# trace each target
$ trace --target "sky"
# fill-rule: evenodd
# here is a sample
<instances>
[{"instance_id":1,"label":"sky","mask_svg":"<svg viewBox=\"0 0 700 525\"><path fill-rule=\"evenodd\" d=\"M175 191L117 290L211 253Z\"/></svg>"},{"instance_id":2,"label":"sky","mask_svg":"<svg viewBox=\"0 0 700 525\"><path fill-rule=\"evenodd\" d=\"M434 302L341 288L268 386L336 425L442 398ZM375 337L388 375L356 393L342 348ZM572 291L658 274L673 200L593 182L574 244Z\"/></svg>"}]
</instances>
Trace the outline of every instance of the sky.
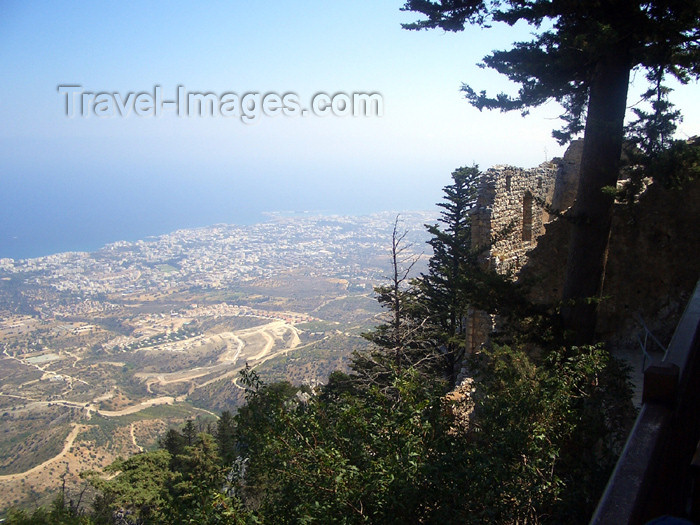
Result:
<instances>
[{"instance_id":1,"label":"sky","mask_svg":"<svg viewBox=\"0 0 700 525\"><path fill-rule=\"evenodd\" d=\"M477 163L483 170L497 163L531 167L564 152L550 136L562 109L552 102L523 117L516 113L480 112L468 104L459 90L463 82L493 92L514 90L499 74L475 66L484 55L528 37L528 27L469 28L462 33L404 31L400 23L415 21L417 15L400 11L403 1L336 0L185 2L27 2L4 0L0 7L0 257L26 257L71 250L93 250L108 242L137 239L186 227L259 221L269 211L306 211L349 214L434 208L454 168ZM101 117L88 107L85 115L66 116L66 96L58 86L77 85L84 92L117 94L122 101L158 86L165 100L174 99L179 87L191 93L236 94L296 94L300 108L309 108L314 94L380 93L382 116L286 115L261 116L250 124L235 116L177 116L173 110L154 114ZM677 88L672 99L686 115L678 136L699 134L700 110L695 102L697 84Z\"/></svg>"}]
</instances>

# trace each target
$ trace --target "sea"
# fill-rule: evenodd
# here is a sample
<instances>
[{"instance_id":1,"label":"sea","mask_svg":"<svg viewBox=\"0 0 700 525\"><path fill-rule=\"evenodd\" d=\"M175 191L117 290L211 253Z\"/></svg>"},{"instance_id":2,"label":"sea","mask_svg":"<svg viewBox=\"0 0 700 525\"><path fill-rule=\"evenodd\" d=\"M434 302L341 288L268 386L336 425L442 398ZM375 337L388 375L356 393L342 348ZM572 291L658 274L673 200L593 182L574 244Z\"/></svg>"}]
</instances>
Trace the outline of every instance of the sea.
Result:
<instances>
[{"instance_id":1,"label":"sea","mask_svg":"<svg viewBox=\"0 0 700 525\"><path fill-rule=\"evenodd\" d=\"M119 241L134 241L183 229L220 224L248 225L270 220L270 212L361 215L388 210L431 210L441 198L441 183L427 179L410 180L380 176L374 173L350 174L306 174L249 170L235 175L190 171L180 173L159 168L120 169L116 166L106 166L99 171L52 166L47 161L42 172L0 167L0 258L24 259L71 251L95 251L107 244Z\"/></svg>"},{"instance_id":2,"label":"sea","mask_svg":"<svg viewBox=\"0 0 700 525\"><path fill-rule=\"evenodd\" d=\"M181 229L202 227L218 224L248 225L268 221L281 216L290 217L314 215L345 215L356 216L393 209L368 203L350 203L323 208L319 207L289 208L290 201L271 202L267 199L232 199L212 197L206 201L168 198L152 199L147 202L137 199L120 199L114 202L66 199L59 194L42 202L35 197L16 202L20 213L11 213L11 208L0 209L0 258L25 259L65 252L93 252L110 243L120 241L135 241L172 232ZM403 209L431 209L429 205Z\"/></svg>"}]
</instances>

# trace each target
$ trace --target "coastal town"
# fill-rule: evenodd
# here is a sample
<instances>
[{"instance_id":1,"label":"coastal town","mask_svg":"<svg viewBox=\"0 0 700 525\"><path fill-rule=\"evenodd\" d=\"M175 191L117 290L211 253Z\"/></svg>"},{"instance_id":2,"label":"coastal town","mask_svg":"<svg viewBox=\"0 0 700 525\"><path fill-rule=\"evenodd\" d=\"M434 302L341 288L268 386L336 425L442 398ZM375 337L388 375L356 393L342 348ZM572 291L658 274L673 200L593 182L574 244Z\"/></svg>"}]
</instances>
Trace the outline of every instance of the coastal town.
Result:
<instances>
[{"instance_id":1,"label":"coastal town","mask_svg":"<svg viewBox=\"0 0 700 525\"><path fill-rule=\"evenodd\" d=\"M98 297L119 294L123 297L140 293L166 293L186 289L214 290L271 278L297 270L309 277L330 277L342 280L350 287L369 289L385 275L390 236L395 214L386 212L361 217L333 216L293 216L273 215L271 221L247 226L221 225L183 230L143 240L114 242L93 253L67 252L31 259L0 259L0 281L3 291L20 284L22 294L43 315L51 315L49 308L69 304L74 308L62 314L84 314L95 308L110 308ZM400 215L401 226L409 233L407 240L418 255L425 252L427 236L423 225L435 221L435 212L407 212ZM54 301L42 294L36 301L30 295L38 289L58 293ZM0 303L0 311L8 307Z\"/></svg>"}]
</instances>

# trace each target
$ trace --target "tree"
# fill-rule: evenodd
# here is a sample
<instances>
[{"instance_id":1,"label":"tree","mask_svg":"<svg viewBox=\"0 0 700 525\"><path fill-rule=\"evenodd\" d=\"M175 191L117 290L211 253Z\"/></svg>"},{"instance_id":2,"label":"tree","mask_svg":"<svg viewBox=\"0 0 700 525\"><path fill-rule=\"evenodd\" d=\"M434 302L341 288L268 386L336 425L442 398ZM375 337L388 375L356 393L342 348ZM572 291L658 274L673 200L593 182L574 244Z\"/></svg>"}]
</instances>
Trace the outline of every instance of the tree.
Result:
<instances>
[{"instance_id":1,"label":"tree","mask_svg":"<svg viewBox=\"0 0 700 525\"><path fill-rule=\"evenodd\" d=\"M372 384L353 387L351 377L335 373L329 384L303 404L296 402L287 385L260 385L248 392L247 403L236 416L240 435L245 437L248 469L242 479L247 509L254 510L260 522L291 523L586 523L610 473L633 416L629 386L615 359L600 348L551 349L530 355L522 349L496 346L472 357L477 381L459 396L444 396L444 382L407 366L393 374L391 391Z\"/></svg>"},{"instance_id":2,"label":"tree","mask_svg":"<svg viewBox=\"0 0 700 525\"><path fill-rule=\"evenodd\" d=\"M494 69L520 85L516 97L501 93L492 98L465 85L463 89L469 102L479 108L526 111L553 99L563 105L565 126L553 135L563 143L584 130L584 140L578 193L572 212L575 219L570 241L563 297L565 301L562 315L565 326L574 331L578 341L590 341L594 335L597 299L601 290L614 201L614 196L603 188L615 186L618 179L629 78L634 68L671 74L684 83L700 76L700 0L662 0L658 1L606 0L583 2L571 0L408 0L402 10L423 13L428 18L403 26L408 29L440 28L450 31L462 31L467 23L487 27L492 22L504 22L510 25L523 21L537 29L532 40L515 43L510 50L495 51L484 58L484 66Z\"/></svg>"},{"instance_id":3,"label":"tree","mask_svg":"<svg viewBox=\"0 0 700 525\"><path fill-rule=\"evenodd\" d=\"M616 193L616 199L629 204L635 203L650 179L667 187L681 188L687 182L698 177L698 141L673 140L677 125L682 119L680 113L669 100L670 89L663 84L664 72L658 69L648 72L647 77L652 86L641 96L649 108L648 112L638 106L631 109L636 117L627 127L627 135L625 147L626 164L622 169L624 182Z\"/></svg>"},{"instance_id":4,"label":"tree","mask_svg":"<svg viewBox=\"0 0 700 525\"><path fill-rule=\"evenodd\" d=\"M224 524L237 525L246 522L248 515L242 507L242 502L232 490L231 465L223 462L214 437L206 432L194 436L192 446L184 444L185 438L175 431L167 433L178 452L175 458L165 448L135 455L125 460L119 459L104 469L105 473L114 475L106 478L96 472L89 471L82 474L97 491L92 516L96 523L121 523L125 524L170 523ZM168 443L168 439L162 439L161 448Z\"/></svg>"},{"instance_id":5,"label":"tree","mask_svg":"<svg viewBox=\"0 0 700 525\"><path fill-rule=\"evenodd\" d=\"M429 272L416 282L421 290L421 299L426 309L430 314L429 318L436 342L445 349L448 374L453 384L457 363L461 362L465 350L464 323L470 303L469 284L477 268L476 253L472 250L471 237L471 219L469 213L476 204L478 179L481 175L477 166L459 168L452 173L453 183L443 188L444 201L437 204L441 209L440 224L425 225L432 238L428 242L434 251L429 263Z\"/></svg>"},{"instance_id":6,"label":"tree","mask_svg":"<svg viewBox=\"0 0 700 525\"><path fill-rule=\"evenodd\" d=\"M444 391L442 383L418 373L407 366L394 374L390 391L372 384L327 395L312 396L306 404L294 403L287 396L279 397L280 388L273 384L259 386L248 395L248 403L238 414L239 432L253 446L245 447L249 461L244 483L247 505L255 507L261 522L279 524L316 523L332 524L389 523L425 523L419 517L424 513L422 493L425 463L430 457L429 446L436 433L431 419L442 416L439 397Z\"/></svg>"},{"instance_id":7,"label":"tree","mask_svg":"<svg viewBox=\"0 0 700 525\"><path fill-rule=\"evenodd\" d=\"M396 373L411 366L424 371L432 370L436 363L436 352L426 344L422 333L425 327L425 319L422 315L416 297L417 290L412 284L409 276L419 257L410 252L411 245L404 241L408 232L400 229L400 219L397 215L393 227L390 254L391 274L388 278L388 284L374 287L378 302L387 310L386 322L363 334L365 338L377 346L373 351L355 356L351 367L367 382L387 387L391 384Z\"/></svg>"},{"instance_id":8,"label":"tree","mask_svg":"<svg viewBox=\"0 0 700 525\"><path fill-rule=\"evenodd\" d=\"M123 523L137 523L162 522L172 501L167 491L168 484L172 482L173 473L170 469L171 457L168 451L160 449L155 451L139 454L124 460L119 459L105 468L105 472L114 475L106 479L95 472L88 471L82 474L99 492L94 503L94 515L103 522L109 522L116 511L124 515Z\"/></svg>"},{"instance_id":9,"label":"tree","mask_svg":"<svg viewBox=\"0 0 700 525\"><path fill-rule=\"evenodd\" d=\"M587 523L621 449L634 416L629 385L617 361L605 351L597 347L557 348L538 355L530 355L524 349L495 346L473 356L472 367L478 375L471 398L473 408L466 425L455 427L431 444L435 457L428 489L424 489L425 507L434 509L429 523Z\"/></svg>"},{"instance_id":10,"label":"tree","mask_svg":"<svg viewBox=\"0 0 700 525\"><path fill-rule=\"evenodd\" d=\"M236 458L237 454L235 445L236 441L235 421L232 415L229 411L223 411L217 422L216 431L216 438L218 449L223 461L224 465L231 465Z\"/></svg>"},{"instance_id":11,"label":"tree","mask_svg":"<svg viewBox=\"0 0 700 525\"><path fill-rule=\"evenodd\" d=\"M385 348L391 352L396 366L400 368L404 350L412 336L412 331L408 323L409 316L407 316L409 291L408 286L409 280L408 276L417 261L417 257L407 253L411 246L404 241L408 231L400 231L400 219L398 215L395 219L392 232L391 256L391 275L389 279L389 284L374 287L378 302L390 311L390 320L365 336L379 346Z\"/></svg>"},{"instance_id":12,"label":"tree","mask_svg":"<svg viewBox=\"0 0 700 525\"><path fill-rule=\"evenodd\" d=\"M179 471L175 472L168 488L172 498L172 503L168 509L170 513L168 522L175 523L195 523L199 524L228 523L238 523L234 520L221 520L222 503L236 507L235 502L222 497L222 488L225 482L225 474L229 470L221 466L221 461L215 440L210 434L201 433L195 438L192 446L187 446L182 454L178 457ZM234 512L231 518L236 517Z\"/></svg>"},{"instance_id":13,"label":"tree","mask_svg":"<svg viewBox=\"0 0 700 525\"><path fill-rule=\"evenodd\" d=\"M175 429L170 428L166 433L159 441L159 446L169 452L173 457L181 453L186 444L183 435Z\"/></svg>"},{"instance_id":14,"label":"tree","mask_svg":"<svg viewBox=\"0 0 700 525\"><path fill-rule=\"evenodd\" d=\"M193 419L188 419L183 427L182 434L185 446L191 446L195 444L195 440L197 435L197 431L195 427Z\"/></svg>"}]
</instances>

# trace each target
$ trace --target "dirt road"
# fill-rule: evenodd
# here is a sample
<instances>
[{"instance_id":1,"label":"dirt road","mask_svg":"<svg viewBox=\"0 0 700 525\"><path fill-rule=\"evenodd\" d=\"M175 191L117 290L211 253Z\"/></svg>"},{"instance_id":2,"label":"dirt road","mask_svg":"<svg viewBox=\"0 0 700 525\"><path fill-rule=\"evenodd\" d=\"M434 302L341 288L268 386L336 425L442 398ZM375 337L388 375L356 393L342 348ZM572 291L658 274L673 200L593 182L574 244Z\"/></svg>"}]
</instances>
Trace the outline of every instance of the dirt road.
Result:
<instances>
[{"instance_id":1,"label":"dirt road","mask_svg":"<svg viewBox=\"0 0 700 525\"><path fill-rule=\"evenodd\" d=\"M31 474L32 474L61 459L69 452L76 438L80 432L87 427L83 425L74 425L74 427L68 435L64 443L63 449L59 454L48 460L24 472L13 474L0 476L0 481L13 481L20 480Z\"/></svg>"}]
</instances>

